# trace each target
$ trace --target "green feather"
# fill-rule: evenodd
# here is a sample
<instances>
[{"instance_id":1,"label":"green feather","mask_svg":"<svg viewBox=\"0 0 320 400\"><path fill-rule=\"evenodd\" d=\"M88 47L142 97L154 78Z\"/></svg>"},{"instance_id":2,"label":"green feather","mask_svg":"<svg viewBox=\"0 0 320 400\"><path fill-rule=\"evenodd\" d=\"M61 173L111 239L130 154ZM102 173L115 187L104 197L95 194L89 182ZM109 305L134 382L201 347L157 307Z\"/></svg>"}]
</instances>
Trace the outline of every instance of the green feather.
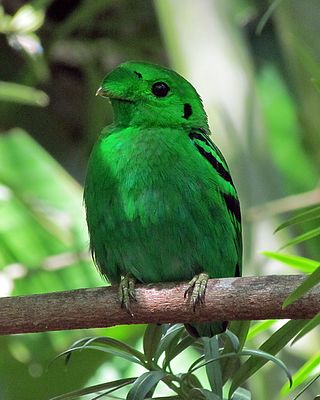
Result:
<instances>
[{"instance_id":1,"label":"green feather","mask_svg":"<svg viewBox=\"0 0 320 400\"><path fill-rule=\"evenodd\" d=\"M237 194L225 159L214 143L210 140L207 119L200 97L190 83L173 71L156 65L136 62L128 62L119 66L104 79L99 93L110 98L114 112L114 123L103 131L93 150L89 161L84 193L91 250L99 270L114 284L120 282L120 276L130 273L137 281L146 282L185 281L202 272L206 272L210 278L241 275L242 251L240 209ZM217 322L211 324L192 324L198 335L211 336L225 329L225 324ZM153 92L155 83L162 91L159 96Z\"/></svg>"}]
</instances>

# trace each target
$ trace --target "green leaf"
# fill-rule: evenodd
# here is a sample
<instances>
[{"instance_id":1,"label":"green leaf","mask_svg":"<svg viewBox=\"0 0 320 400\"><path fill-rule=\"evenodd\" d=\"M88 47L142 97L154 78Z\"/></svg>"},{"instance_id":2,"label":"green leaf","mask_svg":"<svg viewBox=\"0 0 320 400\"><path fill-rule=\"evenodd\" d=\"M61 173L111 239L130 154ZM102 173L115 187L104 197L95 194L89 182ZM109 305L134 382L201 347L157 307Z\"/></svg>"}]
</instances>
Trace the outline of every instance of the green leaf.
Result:
<instances>
[{"instance_id":1,"label":"green leaf","mask_svg":"<svg viewBox=\"0 0 320 400\"><path fill-rule=\"evenodd\" d=\"M225 335L228 339L234 351L236 352L240 350L240 343L238 338L233 332L228 329L224 332L224 337Z\"/></svg>"},{"instance_id":2,"label":"green leaf","mask_svg":"<svg viewBox=\"0 0 320 400\"><path fill-rule=\"evenodd\" d=\"M248 390L241 387L234 392L231 400L250 400L252 399L251 392Z\"/></svg>"},{"instance_id":3,"label":"green leaf","mask_svg":"<svg viewBox=\"0 0 320 400\"><path fill-rule=\"evenodd\" d=\"M320 325L320 314L319 312L316 316L309 321L294 339L291 344L292 345L308 333L313 329L319 325Z\"/></svg>"},{"instance_id":4,"label":"green leaf","mask_svg":"<svg viewBox=\"0 0 320 400\"><path fill-rule=\"evenodd\" d=\"M130 346L125 343L113 338L108 337L104 337L100 336L102 337L95 337L87 339L86 340L83 344L84 348L91 344L96 342L99 343L119 349L127 353L132 355L137 358L143 363L145 361L144 356L142 353Z\"/></svg>"},{"instance_id":5,"label":"green leaf","mask_svg":"<svg viewBox=\"0 0 320 400\"><path fill-rule=\"evenodd\" d=\"M163 364L163 368L166 369L172 360L181 353L187 348L191 346L197 339L188 335L179 342L176 346L172 346L171 348L166 351L166 355Z\"/></svg>"},{"instance_id":6,"label":"green leaf","mask_svg":"<svg viewBox=\"0 0 320 400\"><path fill-rule=\"evenodd\" d=\"M125 352L121 351L115 350L114 349L101 346L84 346L86 347L80 346L82 347L74 347L63 352L62 352L52 360L54 361L57 359L68 355L71 354L76 351L81 351L85 349L88 350L94 350L99 351L115 356L125 359L128 361L144 366L144 363L142 362L134 356Z\"/></svg>"},{"instance_id":7,"label":"green leaf","mask_svg":"<svg viewBox=\"0 0 320 400\"><path fill-rule=\"evenodd\" d=\"M196 370L216 361L224 358L233 357L247 356L251 356L249 360L253 358L262 358L265 364L268 361L272 361L284 370L287 376L290 383L292 382L291 374L290 373L286 366L281 360L266 352L261 350L243 349L241 352L224 354L206 361L196 366L188 369L190 374L196 371ZM230 388L229 397L233 394L234 390L233 389L232 393Z\"/></svg>"},{"instance_id":8,"label":"green leaf","mask_svg":"<svg viewBox=\"0 0 320 400\"><path fill-rule=\"evenodd\" d=\"M168 375L162 371L151 371L143 374L137 378L127 395L127 400L141 400L145 399L147 395L159 382L161 380Z\"/></svg>"},{"instance_id":9,"label":"green leaf","mask_svg":"<svg viewBox=\"0 0 320 400\"><path fill-rule=\"evenodd\" d=\"M119 388L125 386L134 382L137 378L133 377L135 378L128 378L122 379L115 381L101 384L95 385L85 388L60 395L50 399L51 400L65 400L78 399L80 395L81 396L88 394L96 393L100 391L112 388L118 389Z\"/></svg>"},{"instance_id":10,"label":"green leaf","mask_svg":"<svg viewBox=\"0 0 320 400\"><path fill-rule=\"evenodd\" d=\"M283 308L284 308L291 304L300 298L304 295L316 285L320 282L320 264L317 269L305 279L305 281L300 284L284 301L282 307Z\"/></svg>"},{"instance_id":11,"label":"green leaf","mask_svg":"<svg viewBox=\"0 0 320 400\"><path fill-rule=\"evenodd\" d=\"M33 32L38 29L43 25L45 16L44 11L40 8L34 8L31 4L26 4L21 6L12 18L9 25L9 31L15 33L26 33Z\"/></svg>"},{"instance_id":12,"label":"green leaf","mask_svg":"<svg viewBox=\"0 0 320 400\"><path fill-rule=\"evenodd\" d=\"M278 353L306 324L308 322L304 320L292 320L289 321L279 329L266 341L261 345L259 349L264 352L270 355L274 355ZM268 360L263 358L258 359L255 357L250 357L240 368L237 372L233 377L232 384L229 392L229 396L248 379L263 366L265 365Z\"/></svg>"},{"instance_id":13,"label":"green leaf","mask_svg":"<svg viewBox=\"0 0 320 400\"><path fill-rule=\"evenodd\" d=\"M146 328L143 339L143 346L145 358L149 364L152 360L158 348L162 335L162 329L161 325L153 324L149 324Z\"/></svg>"},{"instance_id":14,"label":"green leaf","mask_svg":"<svg viewBox=\"0 0 320 400\"><path fill-rule=\"evenodd\" d=\"M218 397L222 398L222 387L223 389L222 374L219 360L215 362L211 362L206 364L206 371L208 379L212 392L216 394ZM218 338L219 337L215 336L211 338L204 337L202 339L204 346L204 353L206 361L211 360L218 358L220 354L219 351L219 345Z\"/></svg>"},{"instance_id":15,"label":"green leaf","mask_svg":"<svg viewBox=\"0 0 320 400\"><path fill-rule=\"evenodd\" d=\"M309 381L305 386L292 400L296 400L312 385L318 378L319 380L320 374L318 374ZM317 396L313 399L316 400L320 400L320 396Z\"/></svg>"},{"instance_id":16,"label":"green leaf","mask_svg":"<svg viewBox=\"0 0 320 400\"><path fill-rule=\"evenodd\" d=\"M289 246L295 245L301 243L305 241L310 240L320 235L320 227L318 227L296 237L288 242L279 249L281 250Z\"/></svg>"},{"instance_id":17,"label":"green leaf","mask_svg":"<svg viewBox=\"0 0 320 400\"><path fill-rule=\"evenodd\" d=\"M297 224L302 223L320 218L320 206L317 206L294 217L288 220L282 224L278 227L277 228L274 233L276 233L281 230L287 227Z\"/></svg>"},{"instance_id":18,"label":"green leaf","mask_svg":"<svg viewBox=\"0 0 320 400\"><path fill-rule=\"evenodd\" d=\"M184 330L184 326L181 324L177 324L170 326L168 330L166 332L162 337L155 355L154 356L154 360L157 362L162 353L167 350L168 347L170 346L171 342L177 340L177 338L180 338Z\"/></svg>"},{"instance_id":19,"label":"green leaf","mask_svg":"<svg viewBox=\"0 0 320 400\"><path fill-rule=\"evenodd\" d=\"M239 347L238 352L242 349L245 343L250 326L251 321L232 321L229 326L228 330L232 332L239 340ZM221 365L223 381L225 383L229 378L233 376L235 372L240 366L240 359L233 357L229 358L221 359ZM233 351L233 346L230 341L225 343L224 349L222 354L227 354Z\"/></svg>"},{"instance_id":20,"label":"green leaf","mask_svg":"<svg viewBox=\"0 0 320 400\"><path fill-rule=\"evenodd\" d=\"M31 87L15 83L9 82L0 81L0 101L10 102L35 106L46 107L49 103L49 98L47 94L40 90L35 89Z\"/></svg>"},{"instance_id":21,"label":"green leaf","mask_svg":"<svg viewBox=\"0 0 320 400\"><path fill-rule=\"evenodd\" d=\"M320 352L319 352L312 357L293 375L293 384L291 389L288 385L284 385L281 390L280 392L282 396L285 396L289 394L290 390L290 389L293 390L302 384L312 376L313 372L318 369L318 368L320 364Z\"/></svg>"},{"instance_id":22,"label":"green leaf","mask_svg":"<svg viewBox=\"0 0 320 400\"><path fill-rule=\"evenodd\" d=\"M250 329L247 338L247 340L251 340L252 339L261 333L264 332L272 326L278 321L276 320L264 320L266 321L262 321L256 322Z\"/></svg>"},{"instance_id":23,"label":"green leaf","mask_svg":"<svg viewBox=\"0 0 320 400\"><path fill-rule=\"evenodd\" d=\"M307 273L311 273L317 268L318 268L320 262L318 261L312 260L308 258L297 256L286 254L279 253L275 252L271 252L266 251L261 253L263 254L269 258L271 258L283 263L289 266L299 270L302 272Z\"/></svg>"},{"instance_id":24,"label":"green leaf","mask_svg":"<svg viewBox=\"0 0 320 400\"><path fill-rule=\"evenodd\" d=\"M200 388L193 388L190 392L190 398L195 399L193 398L199 399L214 400L222 400L222 397L221 397L214 393L206 389Z\"/></svg>"}]
</instances>

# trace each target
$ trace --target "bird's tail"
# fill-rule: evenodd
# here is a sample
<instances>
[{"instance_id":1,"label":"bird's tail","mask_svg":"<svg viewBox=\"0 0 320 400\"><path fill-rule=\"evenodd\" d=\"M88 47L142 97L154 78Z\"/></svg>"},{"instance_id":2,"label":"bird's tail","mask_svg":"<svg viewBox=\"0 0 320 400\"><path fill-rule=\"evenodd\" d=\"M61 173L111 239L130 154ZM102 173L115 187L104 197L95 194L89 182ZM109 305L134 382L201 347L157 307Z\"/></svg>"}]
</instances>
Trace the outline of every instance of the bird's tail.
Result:
<instances>
[{"instance_id":1,"label":"bird's tail","mask_svg":"<svg viewBox=\"0 0 320 400\"><path fill-rule=\"evenodd\" d=\"M228 321L213 321L215 322L205 323L199 323L185 324L185 327L189 334L194 337L198 338L199 337L212 337L215 335L222 333L226 331L228 325Z\"/></svg>"}]
</instances>

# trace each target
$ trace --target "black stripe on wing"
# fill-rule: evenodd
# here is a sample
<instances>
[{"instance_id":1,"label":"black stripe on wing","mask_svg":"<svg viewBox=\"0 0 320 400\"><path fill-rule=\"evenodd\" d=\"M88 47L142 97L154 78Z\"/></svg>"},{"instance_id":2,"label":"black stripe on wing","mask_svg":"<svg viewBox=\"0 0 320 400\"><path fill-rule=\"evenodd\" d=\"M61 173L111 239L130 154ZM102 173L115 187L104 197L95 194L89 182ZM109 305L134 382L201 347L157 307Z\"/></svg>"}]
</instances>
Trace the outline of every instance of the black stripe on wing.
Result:
<instances>
[{"instance_id":1,"label":"black stripe on wing","mask_svg":"<svg viewBox=\"0 0 320 400\"><path fill-rule=\"evenodd\" d=\"M226 163L221 153L217 148L211 141L206 134L193 131L192 130L189 134L190 139L192 140L195 146L201 155L204 156L222 178L229 183L234 187L232 179L230 173L226 167ZM203 147L198 144L194 139L196 139L204 143L207 147L208 151ZM219 156L220 160L216 158L214 152Z\"/></svg>"}]
</instances>

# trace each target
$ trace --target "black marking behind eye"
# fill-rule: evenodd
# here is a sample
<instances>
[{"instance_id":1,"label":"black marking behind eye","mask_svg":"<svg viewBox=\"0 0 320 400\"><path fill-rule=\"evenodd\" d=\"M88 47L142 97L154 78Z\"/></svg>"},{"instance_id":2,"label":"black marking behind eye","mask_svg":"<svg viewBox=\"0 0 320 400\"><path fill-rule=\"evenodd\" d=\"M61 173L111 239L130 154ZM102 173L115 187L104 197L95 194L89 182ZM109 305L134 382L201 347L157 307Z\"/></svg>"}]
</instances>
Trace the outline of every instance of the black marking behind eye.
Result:
<instances>
[{"instance_id":1,"label":"black marking behind eye","mask_svg":"<svg viewBox=\"0 0 320 400\"><path fill-rule=\"evenodd\" d=\"M134 72L139 79L142 79L142 74L136 71L134 71Z\"/></svg>"},{"instance_id":2,"label":"black marking behind eye","mask_svg":"<svg viewBox=\"0 0 320 400\"><path fill-rule=\"evenodd\" d=\"M190 104L186 103L184 105L184 111L183 118L188 119L192 114L192 108Z\"/></svg>"}]
</instances>

